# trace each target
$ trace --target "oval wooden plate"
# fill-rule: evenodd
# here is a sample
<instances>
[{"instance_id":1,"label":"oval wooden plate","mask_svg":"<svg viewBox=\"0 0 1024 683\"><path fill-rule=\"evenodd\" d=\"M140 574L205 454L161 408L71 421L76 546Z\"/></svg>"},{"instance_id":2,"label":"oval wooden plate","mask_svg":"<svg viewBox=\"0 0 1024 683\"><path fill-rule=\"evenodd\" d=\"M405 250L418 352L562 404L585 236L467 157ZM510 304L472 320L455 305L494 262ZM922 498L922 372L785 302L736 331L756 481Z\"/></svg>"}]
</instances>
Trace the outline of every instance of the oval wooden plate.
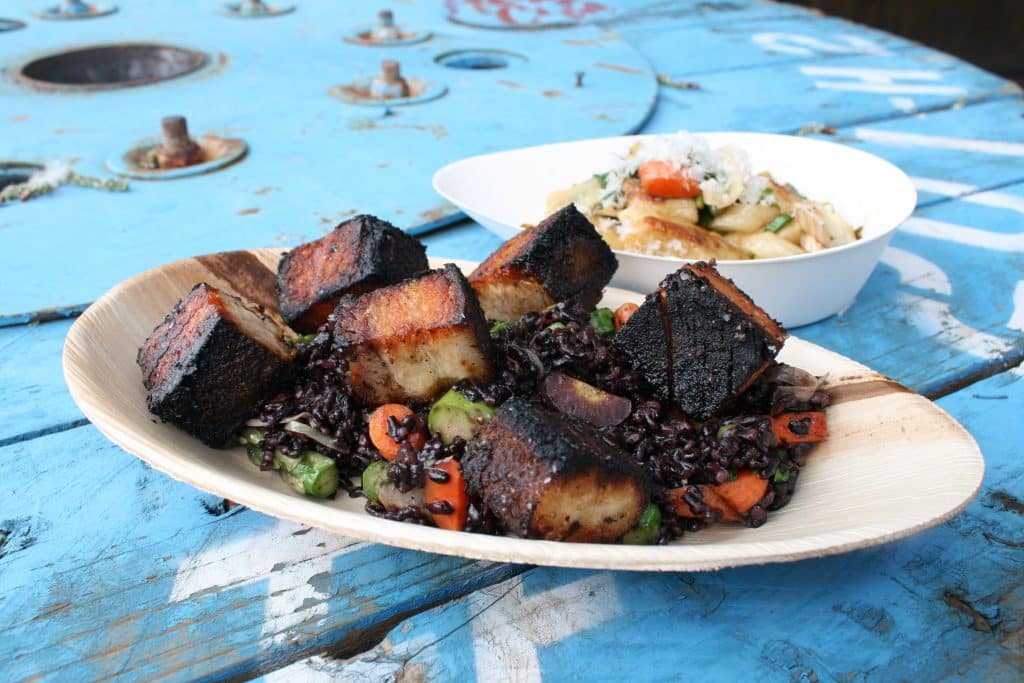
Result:
<instances>
[{"instance_id":1,"label":"oval wooden plate","mask_svg":"<svg viewBox=\"0 0 1024 683\"><path fill-rule=\"evenodd\" d=\"M985 466L975 440L957 422L931 402L855 362L797 338L790 338L779 358L816 374L829 374L835 401L828 413L831 438L813 453L791 503L758 529L721 525L689 535L668 546L632 546L560 543L447 531L375 518L363 512L364 499L339 495L336 500L321 501L292 493L278 476L253 468L241 447L224 451L211 449L170 425L160 423L148 411L136 357L137 349L153 328L195 283L204 280L275 310L273 271L282 251L267 249L216 254L179 261L145 272L114 287L86 311L71 328L64 347L64 373L73 398L92 423L112 441L173 478L268 514L370 541L419 550L501 562L627 570L703 570L829 555L900 539L938 524L960 512L979 490ZM641 301L641 294L609 288L603 304L614 307L626 301ZM474 264L457 262L465 271Z\"/></svg>"}]
</instances>

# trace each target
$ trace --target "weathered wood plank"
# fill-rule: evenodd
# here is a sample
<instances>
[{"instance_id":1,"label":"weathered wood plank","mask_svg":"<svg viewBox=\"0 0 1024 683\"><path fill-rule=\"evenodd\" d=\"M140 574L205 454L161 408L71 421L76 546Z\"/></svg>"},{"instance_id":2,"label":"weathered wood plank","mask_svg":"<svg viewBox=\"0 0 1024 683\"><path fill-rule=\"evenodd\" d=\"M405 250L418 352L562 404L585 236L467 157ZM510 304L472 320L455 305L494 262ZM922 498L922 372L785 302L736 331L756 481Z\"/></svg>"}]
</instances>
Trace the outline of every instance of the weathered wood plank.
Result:
<instances>
[{"instance_id":1,"label":"weathered wood plank","mask_svg":"<svg viewBox=\"0 0 1024 683\"><path fill-rule=\"evenodd\" d=\"M923 393L936 394L952 382L1004 361L1018 362L1024 355L1024 235L1021 228L1024 211L1024 183L994 191L982 192L920 210L898 231L879 265L853 305L836 317L798 331L804 337L850 356Z\"/></svg>"},{"instance_id":2,"label":"weathered wood plank","mask_svg":"<svg viewBox=\"0 0 1024 683\"><path fill-rule=\"evenodd\" d=\"M6 682L41 677L69 680L185 680L236 675L274 666L332 644L357 641L381 622L441 602L518 573L519 567L461 560L367 544L269 518L202 493L159 474L109 443L90 426L0 448L0 460L5 468L0 510L0 629Z\"/></svg>"},{"instance_id":3,"label":"weathered wood plank","mask_svg":"<svg viewBox=\"0 0 1024 683\"><path fill-rule=\"evenodd\" d=\"M955 108L877 123L838 129L832 136L818 134L820 138L854 146L887 159L900 167L915 180L919 193L919 208L958 196L1024 181L1024 99L1014 98Z\"/></svg>"},{"instance_id":4,"label":"weathered wood plank","mask_svg":"<svg viewBox=\"0 0 1024 683\"><path fill-rule=\"evenodd\" d=\"M850 680L921 680L1018 681L1024 666L1024 502L1024 422L1005 420L1007 408L1024 403L1024 369L991 378L939 401L977 437L986 456L988 470L983 491L966 512L945 525L912 538L875 549L820 560L692 574L587 572L540 568L415 617L393 630L378 648L347 660L317 657L280 670L262 681L401 680L403 676L425 680L625 680L635 678L686 678L689 671L707 681Z\"/></svg>"},{"instance_id":5,"label":"weathered wood plank","mask_svg":"<svg viewBox=\"0 0 1024 683\"><path fill-rule=\"evenodd\" d=\"M658 87L643 55L625 42L594 26L560 31L565 40L552 41L542 32L482 32L446 22L442 5L430 2L398 9L398 20L435 33L430 41L387 53L342 42L341 31L373 18L374 10L343 18L332 3L309 3L296 12L269 22L236 21L173 3L152 3L105 18L77 23L72 41L65 22L34 22L29 29L6 34L0 45L0 64L17 66L36 55L66 48L70 42L97 43L149 39L201 48L211 54L214 67L200 73L144 87L83 94L40 92L6 77L0 84L0 108L5 135L2 157L29 161L78 159L77 171L105 176L104 161L159 130L159 116L178 112L189 115L194 135L209 132L247 138L251 151L243 161L223 171L165 182L135 181L127 194L64 187L49 196L1 207L0 252L20 256L8 261L0 316L15 322L40 309L74 306L90 301L116 282L145 268L199 252L295 243L318 236L341 219L357 212L374 212L404 227L428 226L452 220L456 212L433 192L429 179L435 169L462 156L520 145L629 132L642 124L654 103ZM434 100L391 110L347 104L327 93L333 86L374 75L384 57L399 57L406 76L445 85L449 94ZM450 69L435 62L442 54L465 49L489 49L509 63L502 69ZM588 70L587 87L575 88L575 72ZM592 62L616 65L618 69L588 69ZM18 0L26 12L37 4Z\"/></svg>"},{"instance_id":6,"label":"weathered wood plank","mask_svg":"<svg viewBox=\"0 0 1024 683\"><path fill-rule=\"evenodd\" d=\"M81 424L84 418L71 399L65 387L61 367L61 355L64 338L71 322L61 321L39 325L0 328L0 396L0 445Z\"/></svg>"}]
</instances>

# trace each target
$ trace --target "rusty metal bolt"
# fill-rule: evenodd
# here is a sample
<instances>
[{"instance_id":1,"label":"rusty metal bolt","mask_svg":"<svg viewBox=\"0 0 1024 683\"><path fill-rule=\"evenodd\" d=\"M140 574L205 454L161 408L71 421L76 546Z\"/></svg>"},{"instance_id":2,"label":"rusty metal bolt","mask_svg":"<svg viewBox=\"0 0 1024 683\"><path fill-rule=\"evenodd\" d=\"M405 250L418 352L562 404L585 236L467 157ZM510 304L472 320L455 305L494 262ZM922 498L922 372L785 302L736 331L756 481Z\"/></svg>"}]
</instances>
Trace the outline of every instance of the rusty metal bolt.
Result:
<instances>
[{"instance_id":1,"label":"rusty metal bolt","mask_svg":"<svg viewBox=\"0 0 1024 683\"><path fill-rule=\"evenodd\" d=\"M400 32L395 24L393 11L389 10L382 10L378 12L378 24L374 29L372 33L373 39L379 42L389 42L398 40L400 37Z\"/></svg>"},{"instance_id":2,"label":"rusty metal bolt","mask_svg":"<svg viewBox=\"0 0 1024 683\"><path fill-rule=\"evenodd\" d=\"M381 64L381 72L370 81L370 96L379 99L390 99L410 96L410 89L408 83L401 75L399 62L395 60L383 60Z\"/></svg>"},{"instance_id":3,"label":"rusty metal bolt","mask_svg":"<svg viewBox=\"0 0 1024 683\"><path fill-rule=\"evenodd\" d=\"M92 13L92 7L81 0L64 0L59 10L60 14L67 15L84 15Z\"/></svg>"},{"instance_id":4,"label":"rusty metal bolt","mask_svg":"<svg viewBox=\"0 0 1024 683\"><path fill-rule=\"evenodd\" d=\"M237 12L240 14L263 14L269 12L268 7L264 4L263 0L244 0L237 6Z\"/></svg>"},{"instance_id":5,"label":"rusty metal bolt","mask_svg":"<svg viewBox=\"0 0 1024 683\"><path fill-rule=\"evenodd\" d=\"M168 116L163 118L161 122L162 132L162 142L154 151L157 168L179 168L196 164L201 161L202 154L201 150L195 141L191 139L188 132L187 121L184 116Z\"/></svg>"}]
</instances>

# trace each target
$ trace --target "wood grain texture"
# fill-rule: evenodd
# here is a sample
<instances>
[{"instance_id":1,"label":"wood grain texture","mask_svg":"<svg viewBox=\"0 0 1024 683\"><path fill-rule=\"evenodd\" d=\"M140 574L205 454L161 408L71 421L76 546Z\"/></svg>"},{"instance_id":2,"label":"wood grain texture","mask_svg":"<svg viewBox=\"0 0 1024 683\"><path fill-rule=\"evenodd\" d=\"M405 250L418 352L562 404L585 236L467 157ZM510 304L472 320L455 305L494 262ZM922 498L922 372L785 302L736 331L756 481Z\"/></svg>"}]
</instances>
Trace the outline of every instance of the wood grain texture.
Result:
<instances>
[{"instance_id":1,"label":"wood grain texture","mask_svg":"<svg viewBox=\"0 0 1024 683\"><path fill-rule=\"evenodd\" d=\"M244 295L234 286L254 281L247 267L236 277L229 267L210 272L208 256L168 264L120 284L95 303L73 326L65 346L65 375L72 394L81 409L108 438L171 477L278 517L374 542L477 559L562 566L643 570L691 570L782 561L832 554L904 537L945 521L965 506L977 490L985 465L971 436L927 400L887 383L865 367L795 338L789 340L780 357L815 374L828 374L834 386L873 387L868 391L847 390L845 399L829 410L830 437L801 476L801 494L764 529L733 528L723 525L668 546L645 547L547 542L452 532L387 521L362 513L362 501L342 497L327 503L291 493L280 479L260 472L249 463L242 448L216 452L169 425L156 423L145 407L145 396L133 358L146 334L195 283L204 280ZM916 472L911 487L896 479L878 486L878 470L897 457L908 472ZM279 251L267 250L219 256L217 263L276 263ZM641 301L641 295L609 289L604 302L613 307L625 301ZM852 498L848 492L873 489L872 494ZM943 468L923 467L941 456ZM892 497L901 502L896 510L887 503Z\"/></svg>"}]
</instances>

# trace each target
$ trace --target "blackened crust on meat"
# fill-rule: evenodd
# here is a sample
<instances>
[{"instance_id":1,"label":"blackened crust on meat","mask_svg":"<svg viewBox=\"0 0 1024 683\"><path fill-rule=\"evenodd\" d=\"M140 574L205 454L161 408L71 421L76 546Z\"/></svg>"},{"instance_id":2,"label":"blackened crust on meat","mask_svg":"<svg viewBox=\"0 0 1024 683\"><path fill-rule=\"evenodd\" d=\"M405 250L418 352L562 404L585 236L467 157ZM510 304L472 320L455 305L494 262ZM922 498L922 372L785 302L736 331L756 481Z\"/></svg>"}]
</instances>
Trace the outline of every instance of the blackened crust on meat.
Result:
<instances>
[{"instance_id":1,"label":"blackened crust on meat","mask_svg":"<svg viewBox=\"0 0 1024 683\"><path fill-rule=\"evenodd\" d=\"M730 400L750 386L770 364L783 345L786 335L784 330L729 280L720 276L710 264L699 263L686 266L665 278L658 289L616 334L616 345L628 355L634 365L651 385L659 390L661 397L672 401L694 419L705 420L720 411Z\"/></svg>"},{"instance_id":2,"label":"blackened crust on meat","mask_svg":"<svg viewBox=\"0 0 1024 683\"><path fill-rule=\"evenodd\" d=\"M336 346L345 350L348 355L349 380L355 393L371 404L399 401L426 401L463 379L487 384L493 378L494 356L488 326L472 288L456 266L448 263L444 268L426 272L393 285L382 287L360 295L342 297L334 313L333 338Z\"/></svg>"},{"instance_id":3,"label":"blackened crust on meat","mask_svg":"<svg viewBox=\"0 0 1024 683\"><path fill-rule=\"evenodd\" d=\"M467 447L461 463L470 495L481 501L485 510L500 520L504 528L521 537L578 542L614 542L636 525L647 502L647 494L642 475L626 454L596 435L594 431L517 397L505 402Z\"/></svg>"},{"instance_id":4,"label":"blackened crust on meat","mask_svg":"<svg viewBox=\"0 0 1024 683\"><path fill-rule=\"evenodd\" d=\"M340 224L324 237L297 247L283 257L279 265L277 283L279 308L283 319L297 331L314 332L326 319L342 295L366 292L380 286L391 284L428 269L425 247L417 240L387 222L368 215L360 215Z\"/></svg>"},{"instance_id":5,"label":"blackened crust on meat","mask_svg":"<svg viewBox=\"0 0 1024 683\"><path fill-rule=\"evenodd\" d=\"M617 268L615 256L589 221L571 204L542 220L536 227L522 231L500 247L471 274L469 280L477 292L488 319L514 320L527 312L540 310L557 302L573 299L596 303Z\"/></svg>"},{"instance_id":6,"label":"blackened crust on meat","mask_svg":"<svg viewBox=\"0 0 1024 683\"><path fill-rule=\"evenodd\" d=\"M287 387L294 375L291 350L281 340L282 329L270 319L248 308L238 299L201 282L180 302L145 341L137 356L147 390L149 411L213 447L224 446L248 417L265 401Z\"/></svg>"}]
</instances>

